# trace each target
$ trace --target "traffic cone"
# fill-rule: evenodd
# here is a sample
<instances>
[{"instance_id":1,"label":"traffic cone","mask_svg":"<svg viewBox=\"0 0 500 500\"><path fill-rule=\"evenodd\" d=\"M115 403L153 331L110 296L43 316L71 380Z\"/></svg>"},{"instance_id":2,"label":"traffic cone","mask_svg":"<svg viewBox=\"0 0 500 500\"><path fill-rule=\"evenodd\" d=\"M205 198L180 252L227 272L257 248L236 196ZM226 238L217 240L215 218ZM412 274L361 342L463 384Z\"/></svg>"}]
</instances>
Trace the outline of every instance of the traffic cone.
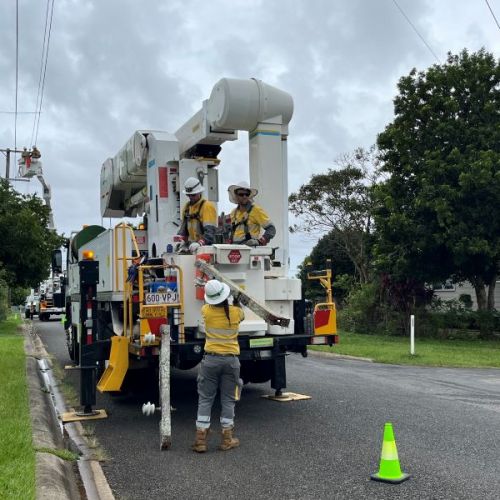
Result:
<instances>
[{"instance_id":1,"label":"traffic cone","mask_svg":"<svg viewBox=\"0 0 500 500\"><path fill-rule=\"evenodd\" d=\"M383 443L382 447L380 464L379 468L379 472L370 476L372 480L391 483L398 484L408 479L410 475L402 472L400 466L394 434L392 426L392 423L386 423L384 429Z\"/></svg>"}]
</instances>

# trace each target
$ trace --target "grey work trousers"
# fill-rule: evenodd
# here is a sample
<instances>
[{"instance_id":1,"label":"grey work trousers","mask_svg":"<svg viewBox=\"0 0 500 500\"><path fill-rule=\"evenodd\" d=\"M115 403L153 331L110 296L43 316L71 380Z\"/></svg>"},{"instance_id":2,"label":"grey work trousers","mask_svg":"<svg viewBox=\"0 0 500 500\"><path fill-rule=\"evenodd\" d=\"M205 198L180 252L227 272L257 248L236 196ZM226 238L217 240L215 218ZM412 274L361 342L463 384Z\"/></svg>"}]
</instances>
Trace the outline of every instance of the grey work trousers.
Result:
<instances>
[{"instance_id":1,"label":"grey work trousers","mask_svg":"<svg viewBox=\"0 0 500 500\"><path fill-rule=\"evenodd\" d=\"M205 355L201 363L197 380L198 396L198 409L196 427L200 429L206 429L210 427L211 410L218 390L220 388L221 410L220 421L222 428L232 428L234 425L234 412L235 404L238 399L241 388L239 376L240 372L240 363L237 356L229 356Z\"/></svg>"}]
</instances>

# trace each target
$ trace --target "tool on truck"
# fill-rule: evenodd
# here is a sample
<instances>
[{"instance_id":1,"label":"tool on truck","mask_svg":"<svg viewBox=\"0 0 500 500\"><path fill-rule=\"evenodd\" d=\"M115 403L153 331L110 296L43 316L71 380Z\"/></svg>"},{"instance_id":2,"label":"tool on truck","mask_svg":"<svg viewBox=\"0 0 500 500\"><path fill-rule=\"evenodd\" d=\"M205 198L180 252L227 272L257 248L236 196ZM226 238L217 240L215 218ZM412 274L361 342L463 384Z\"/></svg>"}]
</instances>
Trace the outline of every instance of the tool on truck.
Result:
<instances>
[{"instance_id":1,"label":"tool on truck","mask_svg":"<svg viewBox=\"0 0 500 500\"><path fill-rule=\"evenodd\" d=\"M293 100L289 94L255 79L241 80L223 78L213 87L210 98L202 102L202 108L173 134L150 130L137 130L115 157L105 160L101 170L101 217L142 217L135 227L120 222L111 229L91 225L71 236L68 249L67 334L69 354L81 369L81 404L85 413L91 413L95 400L95 387L103 392L116 391L141 368L158 373L161 339L169 338L169 355L172 366L187 370L197 365L203 357L204 327L201 317L205 282L212 277L227 283L245 308L245 319L239 327L241 376L245 383L269 382L278 396L286 386L285 356L290 353L307 354L307 346L313 344L331 345L337 342L335 324L330 331L315 328L315 313L308 315L306 302L301 298L301 280L289 277L287 153L288 126L293 113ZM194 254L176 254L174 247L186 198L182 191L188 177L200 179L207 199L216 204L219 200L218 170L223 167L218 157L224 142L237 140L239 131L248 131L250 184L259 190L259 202L265 207L278 230L272 246L253 247L223 243L227 223L222 220L213 245L199 247ZM241 177L240 166L228 165L236 176Z\"/></svg>"},{"instance_id":2,"label":"tool on truck","mask_svg":"<svg viewBox=\"0 0 500 500\"><path fill-rule=\"evenodd\" d=\"M65 279L62 267L62 255L61 250L57 249L52 253L52 261L49 278L38 285L37 290L32 290L32 294L38 294L38 300L33 301L33 306L30 312L31 317L35 314L39 316L39 321L48 321L51 315L60 316L64 314L65 290ZM45 203L49 210L48 229L55 230L54 222L51 204L51 189L49 184L45 180L43 173L43 168L40 151L34 146L29 152L25 147L18 162L19 176L23 178L30 179L36 176L42 186L42 196Z\"/></svg>"}]
</instances>

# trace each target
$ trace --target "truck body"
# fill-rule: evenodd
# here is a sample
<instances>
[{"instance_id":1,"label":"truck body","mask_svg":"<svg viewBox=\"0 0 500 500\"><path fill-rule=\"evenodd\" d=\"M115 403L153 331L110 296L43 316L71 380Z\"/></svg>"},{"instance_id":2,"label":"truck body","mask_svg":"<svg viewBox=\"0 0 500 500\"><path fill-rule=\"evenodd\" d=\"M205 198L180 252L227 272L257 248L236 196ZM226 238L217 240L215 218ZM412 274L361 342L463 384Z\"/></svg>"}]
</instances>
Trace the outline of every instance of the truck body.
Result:
<instances>
[{"instance_id":1,"label":"truck body","mask_svg":"<svg viewBox=\"0 0 500 500\"><path fill-rule=\"evenodd\" d=\"M67 254L66 327L69 355L81 366L97 366L97 388L103 392L120 390L127 375L137 368L148 368L157 373L161 339L168 331L172 366L189 370L202 360L205 333L201 315L204 282L215 276L229 284L233 293L241 299L245 314L239 333L241 373L244 382L270 382L278 395L286 386L285 356L289 353L307 354L307 346L313 344L331 345L337 342L334 303L322 308L317 318L312 306L301 298L301 280L289 277L287 149L288 125L293 113L293 100L289 94L257 80L222 79L214 86L210 98L202 103L202 108L173 134L158 131L138 130L114 157L106 160L101 168L101 213L103 217L141 217L135 227L120 222L108 230L99 226L89 226L71 236ZM187 177L197 177L205 188L204 197L216 204L220 197L218 177L219 155L223 142L237 140L241 130L248 132L250 184L259 191L256 202L265 209L276 226L277 234L268 246L252 247L228 243L226 222L221 216L214 245L200 247L194 255L176 254L174 245L181 220L181 209L187 201L181 190ZM235 182L245 176L241 169L233 169Z\"/></svg>"}]
</instances>

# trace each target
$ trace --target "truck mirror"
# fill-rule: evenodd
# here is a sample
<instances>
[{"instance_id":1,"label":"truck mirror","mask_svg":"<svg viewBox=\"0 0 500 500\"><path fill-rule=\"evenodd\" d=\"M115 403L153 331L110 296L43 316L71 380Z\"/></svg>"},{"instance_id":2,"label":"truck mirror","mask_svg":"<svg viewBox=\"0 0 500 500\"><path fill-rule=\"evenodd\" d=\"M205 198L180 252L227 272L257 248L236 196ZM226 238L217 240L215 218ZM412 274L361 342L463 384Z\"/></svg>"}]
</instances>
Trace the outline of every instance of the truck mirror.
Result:
<instances>
[{"instance_id":1,"label":"truck mirror","mask_svg":"<svg viewBox=\"0 0 500 500\"><path fill-rule=\"evenodd\" d=\"M62 270L62 253L60 249L58 249L53 251L52 256L52 270L54 273L63 271Z\"/></svg>"}]
</instances>

